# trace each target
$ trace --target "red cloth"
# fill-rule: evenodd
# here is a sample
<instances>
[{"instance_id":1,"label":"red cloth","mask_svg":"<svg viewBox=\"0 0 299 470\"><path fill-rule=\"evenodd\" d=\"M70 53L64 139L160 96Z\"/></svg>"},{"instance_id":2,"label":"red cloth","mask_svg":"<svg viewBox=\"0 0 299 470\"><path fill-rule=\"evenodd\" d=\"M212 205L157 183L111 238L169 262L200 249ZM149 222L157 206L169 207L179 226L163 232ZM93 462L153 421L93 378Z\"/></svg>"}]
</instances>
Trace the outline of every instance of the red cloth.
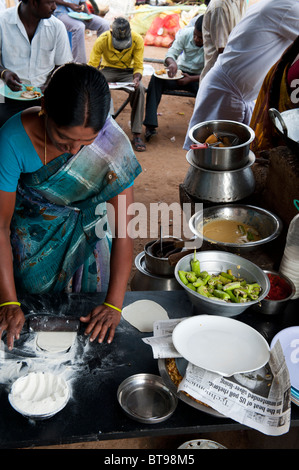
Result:
<instances>
[{"instance_id":1,"label":"red cloth","mask_svg":"<svg viewBox=\"0 0 299 470\"><path fill-rule=\"evenodd\" d=\"M287 82L289 87L290 87L293 80L299 78L299 57L290 67L287 74Z\"/></svg>"}]
</instances>

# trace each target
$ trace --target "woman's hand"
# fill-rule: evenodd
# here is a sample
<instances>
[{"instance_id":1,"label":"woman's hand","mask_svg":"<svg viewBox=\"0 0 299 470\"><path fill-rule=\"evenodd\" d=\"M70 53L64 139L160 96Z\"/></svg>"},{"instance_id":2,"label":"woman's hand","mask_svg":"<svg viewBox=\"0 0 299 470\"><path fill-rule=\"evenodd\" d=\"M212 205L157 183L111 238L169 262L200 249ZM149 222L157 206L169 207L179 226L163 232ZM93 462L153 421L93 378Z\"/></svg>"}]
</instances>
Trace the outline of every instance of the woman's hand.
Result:
<instances>
[{"instance_id":1,"label":"woman's hand","mask_svg":"<svg viewBox=\"0 0 299 470\"><path fill-rule=\"evenodd\" d=\"M19 306L4 306L0 308L0 340L4 331L8 332L7 333L7 346L10 351L13 347L15 339L19 339L19 337L25 321L25 317L24 314Z\"/></svg>"},{"instance_id":2,"label":"woman's hand","mask_svg":"<svg viewBox=\"0 0 299 470\"><path fill-rule=\"evenodd\" d=\"M90 341L94 341L98 336L98 342L102 343L109 329L108 339L107 337L107 343L111 343L114 337L116 328L120 321L121 317L121 313L114 309L105 305L101 305L96 307L85 317L81 317L80 321L84 323L89 323L85 331L86 336L90 334Z\"/></svg>"}]
</instances>

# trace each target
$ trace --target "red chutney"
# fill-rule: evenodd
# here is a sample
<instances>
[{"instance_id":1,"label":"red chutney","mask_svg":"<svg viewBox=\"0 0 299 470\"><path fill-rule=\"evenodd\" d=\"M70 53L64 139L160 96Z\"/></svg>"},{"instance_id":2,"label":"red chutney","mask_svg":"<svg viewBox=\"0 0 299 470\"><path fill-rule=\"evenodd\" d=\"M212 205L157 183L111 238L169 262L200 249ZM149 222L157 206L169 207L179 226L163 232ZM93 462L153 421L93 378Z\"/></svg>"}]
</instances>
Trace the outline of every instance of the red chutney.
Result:
<instances>
[{"instance_id":1,"label":"red chutney","mask_svg":"<svg viewBox=\"0 0 299 470\"><path fill-rule=\"evenodd\" d=\"M272 300L281 300L286 298L291 295L292 290L288 283L284 279L277 275L268 273L268 277L270 281L270 289L268 294L265 298L265 299Z\"/></svg>"}]
</instances>

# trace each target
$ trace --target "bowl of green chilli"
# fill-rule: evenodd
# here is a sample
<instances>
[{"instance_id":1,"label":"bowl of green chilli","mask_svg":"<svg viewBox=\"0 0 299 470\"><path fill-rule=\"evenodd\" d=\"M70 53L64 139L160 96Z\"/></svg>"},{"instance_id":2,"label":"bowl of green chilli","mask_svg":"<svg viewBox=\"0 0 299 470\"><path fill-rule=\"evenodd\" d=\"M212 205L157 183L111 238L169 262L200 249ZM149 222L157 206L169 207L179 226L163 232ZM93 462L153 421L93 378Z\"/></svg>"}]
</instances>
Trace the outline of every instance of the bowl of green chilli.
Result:
<instances>
[{"instance_id":1,"label":"bowl of green chilli","mask_svg":"<svg viewBox=\"0 0 299 470\"><path fill-rule=\"evenodd\" d=\"M175 268L175 277L177 281L186 292L194 308L196 314L209 314L233 317L242 313L247 309L265 298L270 290L270 282L268 277L264 271L252 262L233 253L219 250L208 250L189 254L179 260Z\"/></svg>"},{"instance_id":2,"label":"bowl of green chilli","mask_svg":"<svg viewBox=\"0 0 299 470\"><path fill-rule=\"evenodd\" d=\"M214 248L241 254L250 251L265 247L263 246L274 241L281 234L283 226L281 219L273 213L265 209L249 205L232 204L230 205L222 205L209 207L194 214L189 221L189 228L196 236L206 242Z\"/></svg>"}]
</instances>

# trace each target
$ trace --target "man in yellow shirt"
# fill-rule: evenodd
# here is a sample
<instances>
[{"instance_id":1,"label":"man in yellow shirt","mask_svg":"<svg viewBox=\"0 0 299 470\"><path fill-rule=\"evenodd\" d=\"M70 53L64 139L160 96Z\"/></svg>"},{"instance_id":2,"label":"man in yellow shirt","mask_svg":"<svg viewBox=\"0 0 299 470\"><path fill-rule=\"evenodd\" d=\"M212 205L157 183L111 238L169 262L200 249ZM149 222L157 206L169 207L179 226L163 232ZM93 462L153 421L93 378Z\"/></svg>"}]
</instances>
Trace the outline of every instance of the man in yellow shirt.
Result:
<instances>
[{"instance_id":1,"label":"man in yellow shirt","mask_svg":"<svg viewBox=\"0 0 299 470\"><path fill-rule=\"evenodd\" d=\"M142 37L138 34L131 30L129 22L125 18L119 17L114 20L111 26L111 31L107 31L98 37L93 46L88 64L100 69L108 82L130 82L134 84L134 91L130 92L131 96L130 100L131 108L131 129L133 136L132 142L136 151L143 151L147 148L141 138L145 99L145 89L142 83L144 45Z\"/></svg>"}]
</instances>

